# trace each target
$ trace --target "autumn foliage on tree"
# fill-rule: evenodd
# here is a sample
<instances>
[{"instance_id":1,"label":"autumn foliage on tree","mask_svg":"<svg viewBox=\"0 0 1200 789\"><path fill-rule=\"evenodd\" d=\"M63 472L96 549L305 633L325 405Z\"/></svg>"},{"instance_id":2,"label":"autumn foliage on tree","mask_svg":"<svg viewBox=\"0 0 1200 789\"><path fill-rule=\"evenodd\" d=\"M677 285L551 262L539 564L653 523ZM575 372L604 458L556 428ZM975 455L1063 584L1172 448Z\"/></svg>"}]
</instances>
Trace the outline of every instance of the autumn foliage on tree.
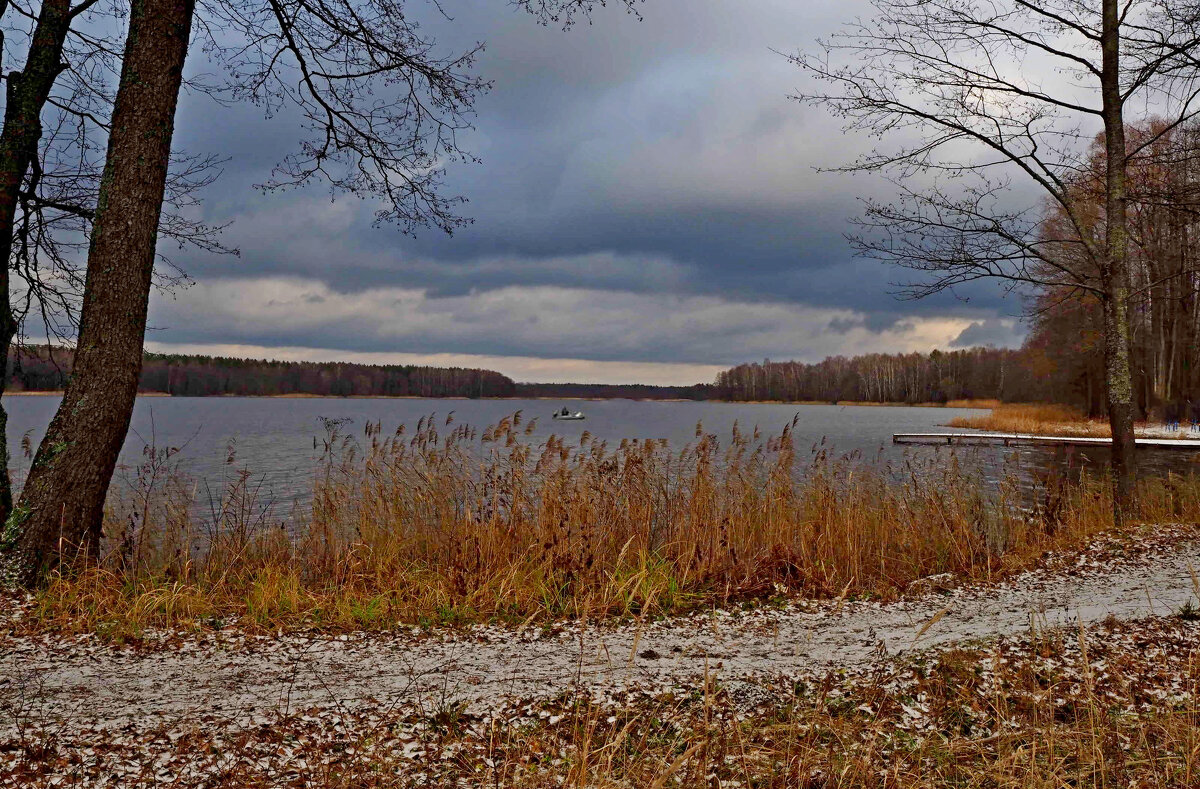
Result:
<instances>
[{"instance_id":1,"label":"autumn foliage on tree","mask_svg":"<svg viewBox=\"0 0 1200 789\"><path fill-rule=\"evenodd\" d=\"M1135 402L1139 415L1156 418L1185 409L1189 401L1200 400L1200 133L1200 123L1171 126L1162 120L1131 125L1127 132L1130 147L1142 151L1130 160L1128 212L1131 292L1131 349ZM1044 265L1042 275L1048 282L1036 290L1032 303L1032 332L1026 346L1027 363L1045 380L1048 399L1078 403L1094 414L1103 410L1103 317L1097 296L1075 286L1078 281L1098 280L1100 274L1085 255L1079 254L1078 232L1058 205L1048 204L1041 237L1060 274L1056 285L1053 267ZM1101 140L1096 141L1087 168L1071 181L1079 215L1086 218L1081 230L1099 238L1104 233L1105 217L1104 185L1105 153Z\"/></svg>"}]
</instances>

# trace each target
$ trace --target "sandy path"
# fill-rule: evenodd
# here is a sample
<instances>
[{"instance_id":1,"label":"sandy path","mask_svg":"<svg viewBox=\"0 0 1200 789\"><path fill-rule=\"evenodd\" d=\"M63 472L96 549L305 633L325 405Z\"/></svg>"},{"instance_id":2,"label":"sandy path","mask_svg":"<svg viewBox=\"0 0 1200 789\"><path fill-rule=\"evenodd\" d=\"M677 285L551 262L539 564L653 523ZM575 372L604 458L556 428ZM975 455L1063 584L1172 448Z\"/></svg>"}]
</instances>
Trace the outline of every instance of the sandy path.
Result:
<instances>
[{"instance_id":1,"label":"sandy path","mask_svg":"<svg viewBox=\"0 0 1200 789\"><path fill-rule=\"evenodd\" d=\"M448 703L465 703L476 711L494 707L506 697L548 697L580 685L616 689L632 683L642 688L693 687L707 667L728 683L758 677L819 671L831 666L861 667L882 656L957 641L1028 632L1032 615L1042 627L1097 621L1111 615L1126 619L1171 612L1195 596L1190 566L1200 567L1200 543L1183 544L1109 571L1086 564L1064 573L1032 572L1000 587L967 589L894 604L848 603L836 610L829 604L747 614L717 613L659 622L645 627L564 628L552 633L481 627L462 635L433 638L401 633L341 637L297 637L188 643L177 649L141 652L86 642L58 646L11 637L0 642L0 739L11 736L18 719L89 721L92 725L144 727L179 719L248 721L316 706L374 704L415 704L430 710ZM922 628L941 611L946 613L917 638Z\"/></svg>"}]
</instances>

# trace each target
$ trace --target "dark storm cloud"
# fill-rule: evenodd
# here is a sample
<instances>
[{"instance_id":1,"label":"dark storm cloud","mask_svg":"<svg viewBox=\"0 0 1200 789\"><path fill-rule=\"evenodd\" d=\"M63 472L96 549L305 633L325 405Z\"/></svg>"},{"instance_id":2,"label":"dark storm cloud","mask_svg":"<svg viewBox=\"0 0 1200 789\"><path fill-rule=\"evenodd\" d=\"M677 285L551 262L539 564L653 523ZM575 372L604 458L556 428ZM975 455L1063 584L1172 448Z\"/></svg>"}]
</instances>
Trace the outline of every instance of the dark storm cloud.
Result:
<instances>
[{"instance_id":1,"label":"dark storm cloud","mask_svg":"<svg viewBox=\"0 0 1200 789\"><path fill-rule=\"evenodd\" d=\"M415 323L403 333L369 332L348 316L321 310L327 322L309 325L207 322L194 295L182 299L194 314L160 299L156 321L167 329L158 339L179 342L232 342L375 350L392 349L722 363L767 355L779 358L836 352L861 345L864 335L917 331L913 320L955 317L987 327L1012 306L988 285L919 302L896 302L889 284L906 276L872 261L854 259L842 235L862 193L880 187L864 180L816 173L814 168L849 159L869 142L842 136L835 121L786 100L800 76L775 50L793 51L854 16L862 2L647 0L641 22L610 7L570 32L537 26L527 15L498 0L453 0L445 5L452 22L420 2L411 7L449 52L488 42L478 70L496 86L478 105L477 128L463 140L483 164L452 166L446 190L470 198L464 210L476 223L449 238L427 230L414 239L371 226L374 206L351 198L333 199L320 187L263 196L253 189L298 139L297 120L286 112L265 121L254 107L216 107L202 95L185 98L179 114L179 142L188 150L229 155L224 177L209 193L204 211L212 221L235 220L226 240L243 251L241 259L177 255L201 285L213 280L312 282L324 289L303 303L317 309L340 297L372 304L373 291L395 289L424 293L423 305L456 310L441 331L425 332ZM670 321L606 306L582 338L545 314L540 333L519 329L539 322L539 300L557 289L611 294L660 309L700 310L713 321L710 331L679 314ZM789 310L802 315L807 339L730 316L713 306L722 301L743 312L759 313L778 328ZM495 310L520 313L522 324L510 326ZM561 343L545 334L552 329L573 339Z\"/></svg>"},{"instance_id":2,"label":"dark storm cloud","mask_svg":"<svg viewBox=\"0 0 1200 789\"><path fill-rule=\"evenodd\" d=\"M963 348L979 346L988 346L1002 348L1019 346L1024 339L1024 331L1020 325L1011 320L1002 320L990 319L984 321L974 322L962 331L950 344L953 348Z\"/></svg>"}]
</instances>

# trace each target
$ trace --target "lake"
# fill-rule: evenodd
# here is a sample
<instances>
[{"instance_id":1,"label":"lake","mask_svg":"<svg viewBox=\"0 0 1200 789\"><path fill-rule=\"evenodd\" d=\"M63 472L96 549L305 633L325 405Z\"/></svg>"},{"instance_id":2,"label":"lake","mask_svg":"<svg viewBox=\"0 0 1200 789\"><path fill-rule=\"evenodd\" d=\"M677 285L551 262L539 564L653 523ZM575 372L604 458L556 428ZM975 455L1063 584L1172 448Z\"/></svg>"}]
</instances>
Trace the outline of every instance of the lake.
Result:
<instances>
[{"instance_id":1,"label":"lake","mask_svg":"<svg viewBox=\"0 0 1200 789\"><path fill-rule=\"evenodd\" d=\"M535 430L525 440L540 443L553 433L577 444L584 431L614 447L623 439L666 439L676 451L695 440L697 423L726 443L735 424L747 435L757 427L764 437L778 434L798 415L793 444L801 461L823 441L838 454L858 452L862 462L900 463L908 458L924 460L950 457L952 453L996 477L1015 464L1018 469L1046 468L1062 461L1062 450L1038 448L901 447L891 444L892 433L937 431L954 417L978 413L975 409L699 402L506 400L182 397L139 397L121 463L137 465L147 444L179 448L182 467L197 483L203 499L205 486L217 491L242 468L252 472L267 498L278 501L303 500L309 492L315 460L314 439L325 435L323 419L347 420L342 432L361 437L366 423L379 421L387 433L403 423L414 429L419 419L433 414L440 426L452 412L455 424L467 423L480 430L519 410L526 424L536 418ZM18 483L29 465L22 444L27 441L35 449L60 400L58 396L5 396L4 404L9 414L8 448ZM1197 453L1141 451L1148 472L1200 470ZM586 412L587 420L571 422L552 420L551 413L562 406ZM1106 462L1107 450L1088 449L1071 457L1089 466Z\"/></svg>"}]
</instances>

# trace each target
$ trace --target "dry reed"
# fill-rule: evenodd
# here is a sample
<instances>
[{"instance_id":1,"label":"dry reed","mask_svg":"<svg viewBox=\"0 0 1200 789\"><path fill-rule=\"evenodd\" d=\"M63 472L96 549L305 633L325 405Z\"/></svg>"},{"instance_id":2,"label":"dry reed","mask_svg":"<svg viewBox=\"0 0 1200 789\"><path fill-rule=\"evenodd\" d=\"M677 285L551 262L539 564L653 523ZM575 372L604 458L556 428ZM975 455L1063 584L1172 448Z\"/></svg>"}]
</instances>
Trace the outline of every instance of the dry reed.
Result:
<instances>
[{"instance_id":1,"label":"dry reed","mask_svg":"<svg viewBox=\"0 0 1200 789\"><path fill-rule=\"evenodd\" d=\"M1068 406L1055 404L999 404L987 415L954 418L948 426L1012 433L1092 437L1111 437L1111 431L1106 421L1088 418L1078 410Z\"/></svg>"},{"instance_id":2,"label":"dry reed","mask_svg":"<svg viewBox=\"0 0 1200 789\"><path fill-rule=\"evenodd\" d=\"M950 400L945 403L945 407L952 408L994 409L1002 406L1001 400L985 398L976 398L974 399L964 399Z\"/></svg>"},{"instance_id":3,"label":"dry reed","mask_svg":"<svg viewBox=\"0 0 1200 789\"><path fill-rule=\"evenodd\" d=\"M31 625L127 637L150 627L201 627L236 620L248 628L312 627L334 629L678 613L699 607L771 600L795 594L894 597L917 578L948 572L964 580L990 580L1032 566L1045 551L1082 545L1110 524L1106 486L1099 479L1048 488L1032 507L1009 485L991 490L953 461L933 469L889 469L830 457L818 446L801 474L789 432L770 440L736 431L724 449L698 425L695 443L675 452L659 441L624 441L615 449L586 436L574 446L555 436L534 448L518 412L485 431L422 420L414 434L368 425L360 442L331 424L309 512L287 526L256 502L248 474L239 474L207 521L198 524L186 486L161 481L112 507L104 557L57 572L40 592ZM1138 520L1200 521L1200 484L1194 478L1145 481Z\"/></svg>"}]
</instances>

